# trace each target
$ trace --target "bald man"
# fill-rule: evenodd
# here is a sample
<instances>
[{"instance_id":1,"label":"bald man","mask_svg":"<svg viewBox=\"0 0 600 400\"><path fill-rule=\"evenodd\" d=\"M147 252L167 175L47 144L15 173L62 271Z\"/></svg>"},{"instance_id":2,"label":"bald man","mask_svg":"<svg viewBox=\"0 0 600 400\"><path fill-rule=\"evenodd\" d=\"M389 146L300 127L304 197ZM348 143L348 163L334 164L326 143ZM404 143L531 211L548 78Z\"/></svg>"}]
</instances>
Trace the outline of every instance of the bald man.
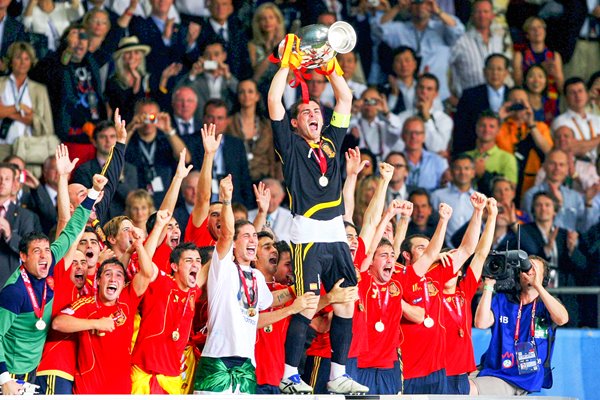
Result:
<instances>
[{"instance_id":1,"label":"bald man","mask_svg":"<svg viewBox=\"0 0 600 400\"><path fill-rule=\"evenodd\" d=\"M265 178L262 182L270 189L271 195L268 211L266 224L274 233L278 241L282 241L290 242L290 234L293 217L290 211L287 207L282 207L281 205L285 197L285 191L281 182L272 178ZM247 217L253 222L257 215L258 209L250 210Z\"/></svg>"}]
</instances>

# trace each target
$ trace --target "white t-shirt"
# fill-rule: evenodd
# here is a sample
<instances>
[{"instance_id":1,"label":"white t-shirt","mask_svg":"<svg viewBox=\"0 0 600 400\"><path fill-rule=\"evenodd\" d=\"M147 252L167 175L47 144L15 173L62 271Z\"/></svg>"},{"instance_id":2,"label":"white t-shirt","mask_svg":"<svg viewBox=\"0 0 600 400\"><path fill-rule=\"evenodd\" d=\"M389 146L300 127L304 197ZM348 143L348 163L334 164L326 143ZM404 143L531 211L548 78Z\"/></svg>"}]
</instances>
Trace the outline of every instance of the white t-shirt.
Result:
<instances>
[{"instance_id":1,"label":"white t-shirt","mask_svg":"<svg viewBox=\"0 0 600 400\"><path fill-rule=\"evenodd\" d=\"M258 312L271 306L273 299L263 274L259 271L248 266L239 265L243 271L252 273L257 283L258 300L254 317L250 317L248 313L248 305L238 270L233 260L233 244L226 256L220 260L217 250L214 252L209 271L207 284L208 292L208 335L202 355L215 358L236 356L251 359L252 363L256 366L254 354L257 324L259 316ZM246 279L248 290L252 289L252 279Z\"/></svg>"}]
</instances>

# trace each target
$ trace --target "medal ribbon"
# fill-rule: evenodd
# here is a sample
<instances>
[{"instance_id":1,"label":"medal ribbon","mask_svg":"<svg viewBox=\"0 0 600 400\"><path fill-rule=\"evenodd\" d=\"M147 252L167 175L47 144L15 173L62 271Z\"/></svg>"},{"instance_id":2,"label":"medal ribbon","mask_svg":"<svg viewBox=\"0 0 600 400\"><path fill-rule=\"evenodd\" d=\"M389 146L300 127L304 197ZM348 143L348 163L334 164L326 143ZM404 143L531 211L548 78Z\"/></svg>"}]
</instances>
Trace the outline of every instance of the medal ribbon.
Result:
<instances>
[{"instance_id":1,"label":"medal ribbon","mask_svg":"<svg viewBox=\"0 0 600 400\"><path fill-rule=\"evenodd\" d=\"M314 145L309 143L311 150L312 154L314 154L319 166L322 176L326 176L325 175L327 171L327 160L326 156L325 156L320 144L318 145ZM317 149L317 151L314 150ZM318 150L318 155L317 153Z\"/></svg>"},{"instance_id":2,"label":"medal ribbon","mask_svg":"<svg viewBox=\"0 0 600 400\"><path fill-rule=\"evenodd\" d=\"M246 282L246 279L242 270L238 263L236 261L236 265L242 284L246 298L249 307L254 308L257 303L257 281L253 272L252 275L252 286L254 295L252 299L251 298L249 292L248 286Z\"/></svg>"},{"instance_id":3,"label":"medal ribbon","mask_svg":"<svg viewBox=\"0 0 600 400\"><path fill-rule=\"evenodd\" d=\"M429 299L428 286L428 282L426 277L421 278L424 279L424 283L423 288L424 288L425 312L425 318L430 317L429 312Z\"/></svg>"},{"instance_id":4,"label":"medal ribbon","mask_svg":"<svg viewBox=\"0 0 600 400\"><path fill-rule=\"evenodd\" d=\"M464 321L462 312L462 308L460 304L460 295L455 295L450 298L455 301L448 302L444 296L443 302L449 313L452 319L458 324L459 328L462 328ZM456 313L455 311L450 303L456 304Z\"/></svg>"},{"instance_id":5,"label":"medal ribbon","mask_svg":"<svg viewBox=\"0 0 600 400\"><path fill-rule=\"evenodd\" d=\"M386 291L385 299L383 303L384 304L382 304L380 287L374 282L373 282L376 287L378 291L378 295L377 297L379 305L380 313L380 317L379 321L381 322L383 318L383 316L386 312L389 300L389 286L385 287Z\"/></svg>"},{"instance_id":6,"label":"medal ribbon","mask_svg":"<svg viewBox=\"0 0 600 400\"><path fill-rule=\"evenodd\" d=\"M523 304L521 300L517 316L516 327L514 336L515 346L518 342L519 338L520 323L522 312L522 308ZM530 329L531 338L533 339L535 335L535 327L534 323L537 298L536 298L533 303L531 318Z\"/></svg>"},{"instance_id":7,"label":"medal ribbon","mask_svg":"<svg viewBox=\"0 0 600 400\"><path fill-rule=\"evenodd\" d=\"M41 320L43 318L43 314L46 302L47 290L47 281L44 282L44 288L42 297L41 306L39 305L34 291L30 280L23 266L20 266L20 273L25 285L28 294L32 304L34 314L37 318Z\"/></svg>"},{"instance_id":8,"label":"medal ribbon","mask_svg":"<svg viewBox=\"0 0 600 400\"><path fill-rule=\"evenodd\" d=\"M185 300L183 311L179 319L178 320L180 325L184 317L186 312L189 301L190 296L188 290L187 294L186 301ZM175 331L179 332L179 327L181 326L177 326L175 330Z\"/></svg>"}]
</instances>

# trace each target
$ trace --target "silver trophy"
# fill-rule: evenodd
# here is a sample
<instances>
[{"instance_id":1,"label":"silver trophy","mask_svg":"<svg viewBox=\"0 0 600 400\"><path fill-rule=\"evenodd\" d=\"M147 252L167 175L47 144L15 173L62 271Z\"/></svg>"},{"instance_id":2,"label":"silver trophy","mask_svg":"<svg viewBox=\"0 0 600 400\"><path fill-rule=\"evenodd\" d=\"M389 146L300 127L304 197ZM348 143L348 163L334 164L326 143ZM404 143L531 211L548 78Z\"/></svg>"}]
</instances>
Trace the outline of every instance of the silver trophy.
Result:
<instances>
[{"instance_id":1,"label":"silver trophy","mask_svg":"<svg viewBox=\"0 0 600 400\"><path fill-rule=\"evenodd\" d=\"M320 67L327 64L338 53L344 54L349 52L355 47L357 38L355 31L351 25L342 21L338 21L329 27L319 24L309 25L301 28L297 36L299 41L299 48L303 55L301 66L308 69L312 69ZM280 43L279 50L279 55L281 58L284 48L285 40ZM294 43L294 52L296 48L296 44Z\"/></svg>"}]
</instances>

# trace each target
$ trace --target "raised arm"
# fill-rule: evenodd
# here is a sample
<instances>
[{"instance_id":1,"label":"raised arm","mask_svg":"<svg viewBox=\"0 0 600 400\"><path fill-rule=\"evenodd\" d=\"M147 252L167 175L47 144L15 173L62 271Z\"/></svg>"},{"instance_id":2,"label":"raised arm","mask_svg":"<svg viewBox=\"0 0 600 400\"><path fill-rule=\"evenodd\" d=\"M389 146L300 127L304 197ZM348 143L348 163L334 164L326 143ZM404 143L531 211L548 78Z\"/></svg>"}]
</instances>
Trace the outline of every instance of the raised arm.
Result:
<instances>
[{"instance_id":1,"label":"raised arm","mask_svg":"<svg viewBox=\"0 0 600 400\"><path fill-rule=\"evenodd\" d=\"M160 207L161 210L168 210L172 214L175 208L179 193L182 182L186 178L193 167L193 165L186 166L187 152L187 148L183 148L179 154L179 159L176 171L172 181Z\"/></svg>"},{"instance_id":2,"label":"raised arm","mask_svg":"<svg viewBox=\"0 0 600 400\"><path fill-rule=\"evenodd\" d=\"M355 204L354 194L357 181L358 175L363 168L369 164L368 160L361 161L359 148L357 147L353 149L349 148L345 155L346 163L346 179L343 188L343 195L345 210L344 221L353 222L352 220Z\"/></svg>"},{"instance_id":3,"label":"raised arm","mask_svg":"<svg viewBox=\"0 0 600 400\"><path fill-rule=\"evenodd\" d=\"M367 251L366 256L360 267L360 272L365 272L371 264L379 243L382 238L388 223L399 214L403 202L395 198L390 204L378 224L370 242L365 242L366 249Z\"/></svg>"},{"instance_id":4,"label":"raised arm","mask_svg":"<svg viewBox=\"0 0 600 400\"><path fill-rule=\"evenodd\" d=\"M138 234L137 230L133 230L131 234L134 241L132 245L137 253L140 269L133 278L131 283L135 292L138 296L142 296L148 288L149 284L155 280L158 274L158 269L152 261L150 256L144 247L144 240L143 235Z\"/></svg>"},{"instance_id":5,"label":"raised arm","mask_svg":"<svg viewBox=\"0 0 600 400\"><path fill-rule=\"evenodd\" d=\"M374 194L363 216L363 224L360 235L368 249L373 241L373 236L378 225L381 219L385 204L385 198L388 185L392 177L394 169L390 164L384 163L380 163L379 168L381 177L378 183Z\"/></svg>"},{"instance_id":6,"label":"raised arm","mask_svg":"<svg viewBox=\"0 0 600 400\"><path fill-rule=\"evenodd\" d=\"M262 181L257 185L253 185L253 188L258 208L257 214L253 222L253 224L257 232L262 230L266 223L267 215L271 197L270 189L266 187L266 186Z\"/></svg>"},{"instance_id":7,"label":"raised arm","mask_svg":"<svg viewBox=\"0 0 600 400\"><path fill-rule=\"evenodd\" d=\"M156 212L156 221L152 230L149 234L144 244L144 247L150 258L153 258L157 247L161 243L165 236L165 228L171 219L172 213L168 210L162 209Z\"/></svg>"},{"instance_id":8,"label":"raised arm","mask_svg":"<svg viewBox=\"0 0 600 400\"><path fill-rule=\"evenodd\" d=\"M168 141L171 147L173 156L175 159L186 147L186 146L182 139L176 134L174 129L172 125L171 118L169 114L165 112L160 112L157 117L157 127L165 133ZM188 152L184 153L185 157L185 162L190 164L191 160L191 156Z\"/></svg>"},{"instance_id":9,"label":"raised arm","mask_svg":"<svg viewBox=\"0 0 600 400\"><path fill-rule=\"evenodd\" d=\"M494 233L498 212L497 201L493 198L488 198L486 202L486 207L488 215L485 228L475 250L474 256L470 264L470 267L477 281L480 279L484 263L489 253L493 241Z\"/></svg>"},{"instance_id":10,"label":"raised arm","mask_svg":"<svg viewBox=\"0 0 600 400\"><path fill-rule=\"evenodd\" d=\"M394 254L399 255L402 242L403 242L406 237L408 226L411 220L411 216L413 211L413 204L408 201L404 201L400 209L400 219L397 221L393 244Z\"/></svg>"},{"instance_id":11,"label":"raised arm","mask_svg":"<svg viewBox=\"0 0 600 400\"><path fill-rule=\"evenodd\" d=\"M77 158L70 162L68 149L64 144L60 144L57 148L55 153L56 163L56 167L58 175L57 206L58 217L55 238L59 236L71 217L70 206L70 201L68 191L68 181L71 173L74 169L79 159Z\"/></svg>"},{"instance_id":12,"label":"raised arm","mask_svg":"<svg viewBox=\"0 0 600 400\"><path fill-rule=\"evenodd\" d=\"M477 307L474 319L474 327L481 329L485 329L490 328L494 324L495 320L494 314L491 309L491 304L493 295L494 287L496 281L494 279L485 277L484 280L484 287L483 291L482 296Z\"/></svg>"},{"instance_id":13,"label":"raised arm","mask_svg":"<svg viewBox=\"0 0 600 400\"><path fill-rule=\"evenodd\" d=\"M216 250L221 261L227 254L231 248L234 234L234 217L231 205L232 194L233 192L233 187L231 175L229 175L221 180L219 190L219 199L223 204L221 214L221 233L216 244Z\"/></svg>"},{"instance_id":14,"label":"raised arm","mask_svg":"<svg viewBox=\"0 0 600 400\"><path fill-rule=\"evenodd\" d=\"M201 129L202 138L204 150L204 156L197 187L195 203L191 213L192 218L192 222L196 227L201 225L208 216L210 201L212 193L211 189L212 185L212 172L214 159L216 152L220 145L222 139L222 135L216 135L216 127L213 123L207 126L206 123Z\"/></svg>"},{"instance_id":15,"label":"raised arm","mask_svg":"<svg viewBox=\"0 0 600 400\"><path fill-rule=\"evenodd\" d=\"M351 115L352 101L353 97L352 92L348 85L346 80L336 72L335 68L334 70L329 76L329 80L331 84L334 94L336 102L334 108L334 112L341 115Z\"/></svg>"},{"instance_id":16,"label":"raised arm","mask_svg":"<svg viewBox=\"0 0 600 400\"><path fill-rule=\"evenodd\" d=\"M424 276L428 269L437 258L444 243L446 230L448 222L452 214L452 209L447 203L440 203L438 210L439 216L439 221L433 236L430 241L429 244L422 255L413 265L414 272L419 276Z\"/></svg>"},{"instance_id":17,"label":"raised arm","mask_svg":"<svg viewBox=\"0 0 600 400\"><path fill-rule=\"evenodd\" d=\"M568 312L564 306L553 296L547 291L543 285L543 272L537 263L531 262L535 272L532 283L534 288L539 294L539 296L549 313L553 322L560 326L564 325L568 322L569 318Z\"/></svg>"},{"instance_id":18,"label":"raised arm","mask_svg":"<svg viewBox=\"0 0 600 400\"><path fill-rule=\"evenodd\" d=\"M476 192L471 195L470 200L474 208L473 213L460 245L457 250L457 251L452 254L454 271L456 273L461 268L464 263L475 251L481 230L481 225L483 210L485 208L487 199L485 195Z\"/></svg>"},{"instance_id":19,"label":"raised arm","mask_svg":"<svg viewBox=\"0 0 600 400\"><path fill-rule=\"evenodd\" d=\"M289 72L289 68L280 68L273 78L271 84L268 94L268 107L270 119L274 121L281 121L285 115L285 108L282 101L283 94L287 83L287 77Z\"/></svg>"}]
</instances>

